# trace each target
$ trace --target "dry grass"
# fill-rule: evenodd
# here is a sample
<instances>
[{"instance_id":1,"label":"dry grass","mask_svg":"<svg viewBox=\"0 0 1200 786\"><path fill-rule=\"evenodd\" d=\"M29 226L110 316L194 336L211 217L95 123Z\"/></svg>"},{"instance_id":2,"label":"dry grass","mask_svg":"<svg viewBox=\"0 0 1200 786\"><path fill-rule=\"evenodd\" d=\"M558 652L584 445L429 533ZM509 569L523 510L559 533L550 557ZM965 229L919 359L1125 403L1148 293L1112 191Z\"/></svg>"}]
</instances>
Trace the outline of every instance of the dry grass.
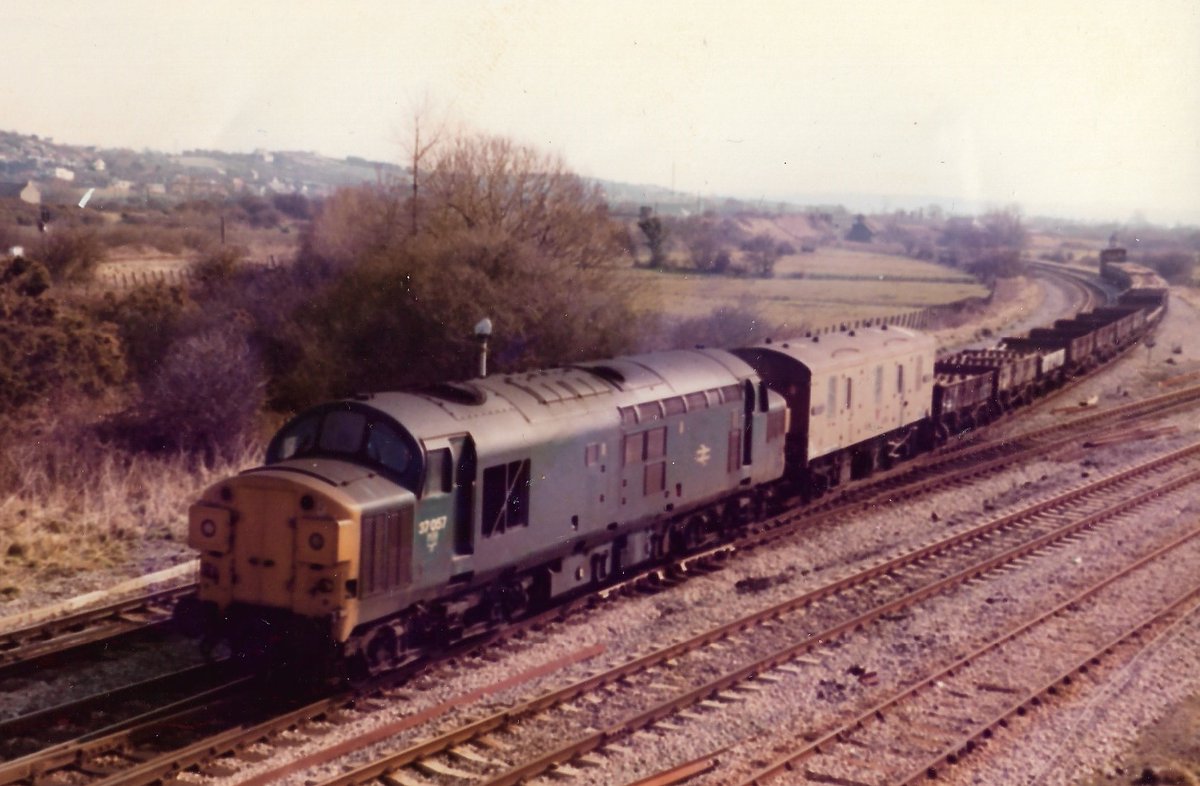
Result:
<instances>
[{"instance_id":1,"label":"dry grass","mask_svg":"<svg viewBox=\"0 0 1200 786\"><path fill-rule=\"evenodd\" d=\"M260 445L248 444L211 467L197 466L195 459L182 455L153 456L128 453L102 444L69 416L30 439L5 438L0 445L0 570L0 601L14 599L28 582L72 576L82 572L121 566L144 572L171 564L171 554L182 554L186 531L186 509L200 489L214 480L261 459Z\"/></svg>"},{"instance_id":2,"label":"dry grass","mask_svg":"<svg viewBox=\"0 0 1200 786\"><path fill-rule=\"evenodd\" d=\"M777 278L796 276L849 276L865 278L883 276L890 279L918 279L938 283L954 278L963 283L970 284L974 282L973 278L959 271L940 265L906 257L838 247L821 247L815 253L790 255L780 258L774 270Z\"/></svg>"}]
</instances>

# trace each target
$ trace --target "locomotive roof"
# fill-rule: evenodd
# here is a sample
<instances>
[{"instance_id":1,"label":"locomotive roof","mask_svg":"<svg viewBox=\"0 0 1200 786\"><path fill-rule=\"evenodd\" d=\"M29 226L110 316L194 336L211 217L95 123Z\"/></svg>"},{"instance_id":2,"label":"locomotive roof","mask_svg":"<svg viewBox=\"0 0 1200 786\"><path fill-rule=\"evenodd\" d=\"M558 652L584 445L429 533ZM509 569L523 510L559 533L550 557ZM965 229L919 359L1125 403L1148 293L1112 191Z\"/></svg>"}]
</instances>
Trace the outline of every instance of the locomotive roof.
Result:
<instances>
[{"instance_id":1,"label":"locomotive roof","mask_svg":"<svg viewBox=\"0 0 1200 786\"><path fill-rule=\"evenodd\" d=\"M362 402L393 417L420 440L468 431L480 438L480 432L495 434L497 430L509 431L516 439L532 425L553 422L564 416L586 417L590 412L616 419L618 408L680 394L730 385L755 375L745 362L724 351L698 349L665 351L583 363L573 366L513 374L500 374L474 380L408 392L386 392L358 398Z\"/></svg>"},{"instance_id":2,"label":"locomotive roof","mask_svg":"<svg viewBox=\"0 0 1200 786\"><path fill-rule=\"evenodd\" d=\"M763 352L776 353L798 362L813 372L827 372L868 363L874 360L908 355L915 352L933 353L936 347L935 340L930 336L904 327L887 326L883 327L868 327L847 331L759 344L737 351L743 357Z\"/></svg>"}]
</instances>

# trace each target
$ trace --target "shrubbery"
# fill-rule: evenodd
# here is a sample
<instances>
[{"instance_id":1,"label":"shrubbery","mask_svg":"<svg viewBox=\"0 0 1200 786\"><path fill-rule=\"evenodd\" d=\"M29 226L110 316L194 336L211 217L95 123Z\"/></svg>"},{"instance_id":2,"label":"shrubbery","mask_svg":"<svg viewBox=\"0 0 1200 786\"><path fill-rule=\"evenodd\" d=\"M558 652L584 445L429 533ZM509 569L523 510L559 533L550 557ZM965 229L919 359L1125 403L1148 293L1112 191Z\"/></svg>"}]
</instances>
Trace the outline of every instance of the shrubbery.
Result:
<instances>
[{"instance_id":1,"label":"shrubbery","mask_svg":"<svg viewBox=\"0 0 1200 786\"><path fill-rule=\"evenodd\" d=\"M56 229L45 233L35 255L46 267L54 280L60 282L80 282L90 279L96 267L104 257L104 248L95 230L82 228L68 229Z\"/></svg>"},{"instance_id":2,"label":"shrubbery","mask_svg":"<svg viewBox=\"0 0 1200 786\"><path fill-rule=\"evenodd\" d=\"M714 348L724 348L753 345L761 342L772 335L776 328L746 302L733 306L719 306L708 315L684 320L675 325L670 333L669 346L683 348L698 346Z\"/></svg>"},{"instance_id":3,"label":"shrubbery","mask_svg":"<svg viewBox=\"0 0 1200 786\"><path fill-rule=\"evenodd\" d=\"M143 393L135 406L114 419L105 431L133 448L155 452L188 452L203 455L207 464L229 454L253 432L263 401L263 380L259 362L245 335L234 326L213 328L175 341L162 361L142 384Z\"/></svg>"},{"instance_id":4,"label":"shrubbery","mask_svg":"<svg viewBox=\"0 0 1200 786\"><path fill-rule=\"evenodd\" d=\"M106 292L100 302L94 306L92 312L96 320L114 325L135 380L146 380L163 360L169 347L182 334L185 319L197 312L198 307L182 287L142 286L122 295Z\"/></svg>"},{"instance_id":5,"label":"shrubbery","mask_svg":"<svg viewBox=\"0 0 1200 786\"><path fill-rule=\"evenodd\" d=\"M1147 254L1144 259L1145 264L1155 270L1170 283L1179 284L1190 283L1197 264L1197 256L1194 252L1181 251Z\"/></svg>"},{"instance_id":6,"label":"shrubbery","mask_svg":"<svg viewBox=\"0 0 1200 786\"><path fill-rule=\"evenodd\" d=\"M454 142L428 171L423 187L418 232L413 235L406 189L368 186L344 189L325 201L305 237L302 257L292 274L296 291L309 295L296 301L297 311L275 331L262 332L273 406L289 409L358 390L392 389L429 381L468 377L475 373L477 348L470 329L482 316L490 317L496 327L491 349L495 368L512 371L620 353L633 347L639 332L627 292L620 291L609 264L621 254L602 196L556 162L503 140L487 137L465 137Z\"/></svg>"},{"instance_id":7,"label":"shrubbery","mask_svg":"<svg viewBox=\"0 0 1200 786\"><path fill-rule=\"evenodd\" d=\"M49 272L40 264L17 258L6 263L0 271L0 416L4 416L23 406L43 398L79 395L94 397L102 395L124 380L125 368L120 342L114 331L97 323L82 312L57 301L48 294Z\"/></svg>"}]
</instances>

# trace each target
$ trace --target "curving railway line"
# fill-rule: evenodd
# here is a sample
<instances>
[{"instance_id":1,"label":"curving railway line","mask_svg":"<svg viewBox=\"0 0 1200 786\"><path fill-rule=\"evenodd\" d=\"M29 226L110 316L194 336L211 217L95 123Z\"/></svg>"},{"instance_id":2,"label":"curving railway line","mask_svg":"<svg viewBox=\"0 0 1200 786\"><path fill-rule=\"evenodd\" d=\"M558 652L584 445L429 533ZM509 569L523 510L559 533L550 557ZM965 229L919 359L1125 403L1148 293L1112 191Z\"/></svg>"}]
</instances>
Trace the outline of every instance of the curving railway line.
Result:
<instances>
[{"instance_id":1,"label":"curving railway line","mask_svg":"<svg viewBox=\"0 0 1200 786\"><path fill-rule=\"evenodd\" d=\"M0 629L0 681L72 658L85 658L96 650L139 635L156 635L166 631L173 607L182 598L195 593L196 584L190 578L174 582L166 588L137 594L96 607L6 629ZM1105 296L1103 285L1052 266L1045 266L1044 275L1061 280L1078 289L1079 299L1072 302L1072 311L1100 303ZM1044 406L1069 396L1071 390L1100 372L1102 368L1072 381L1037 405Z\"/></svg>"},{"instance_id":2,"label":"curving railway line","mask_svg":"<svg viewBox=\"0 0 1200 786\"><path fill-rule=\"evenodd\" d=\"M600 748L635 747L634 736L649 726L680 731L704 712L718 712L745 699L747 693L763 692L789 672L803 671L806 657L850 634L960 585L983 577L1116 520L1165 495L1180 493L1200 482L1200 444L1103 479L877 565L829 585L659 649L644 656L379 759L325 783L321 786L355 786L366 783L453 783L464 779L496 786L519 783L551 770L569 775L588 764L583 757ZM1102 588L1200 535L1197 529L1099 583ZM970 656L920 682L926 686L962 667ZM1093 590L1059 606L1057 615L1099 590ZM843 729L822 738L825 745L842 734ZM861 676L870 684L879 678L866 671ZM1053 614L1019 626L1020 632ZM853 718L847 728L854 730L862 718ZM1131 483L1144 489L1130 497ZM574 738L564 744L553 745L565 735Z\"/></svg>"},{"instance_id":3,"label":"curving railway line","mask_svg":"<svg viewBox=\"0 0 1200 786\"><path fill-rule=\"evenodd\" d=\"M325 784L517 783L549 774L590 780L589 771L602 772L605 757L642 746L646 729L676 732L801 673L811 653L869 627L892 625L906 609L1084 537L1087 532L1116 525L1124 514L1200 483L1199 447L1191 447L1108 477L885 561L787 601L609 666L603 648L586 650L548 669L596 663L596 673L430 737L429 722L455 717L458 707L444 707L393 731L401 737L423 734L422 743L357 767ZM11 783L136 784L223 777L251 786L285 775L277 770L239 775L279 747L302 744L370 713L378 702L403 698L427 663L344 691L281 697L277 686L238 675L222 663L154 679L0 722L0 786ZM607 597L663 591L692 575L718 569L730 553L769 547L880 504L929 494L1091 441L1098 443L1155 431L1159 417L1193 407L1200 396L1198 385L1001 439L980 432L807 508L790 510L756 525L748 537L619 583L556 610L525 620L501 636L463 644L450 657L508 647L529 647L554 626ZM1144 619L1123 619L1100 644L1079 644L1082 666L1066 662L1051 680L983 692L999 702L971 712L987 721L941 730L945 744L888 765L888 782L909 783L949 767L1054 694L1079 688L1079 673L1095 666L1093 660L1132 650L1196 602L1191 592L1147 611ZM0 679L26 674L34 667L85 661L107 643L165 631L171 603L194 589L186 583L166 591L0 635ZM720 749L680 766L692 774L717 768L717 783L734 776L756 783L796 770L854 782L839 756L834 765L813 763L834 747L862 751L863 719L850 718L817 745L773 753L756 771L724 768ZM1041 625L1074 615L1074 610L1123 579L1114 573L1046 615L971 653L970 663L1000 651ZM934 685L939 691L965 662L935 672L911 690L888 685L877 714L890 715ZM1122 571L1143 570L1194 542L1192 532ZM676 783L685 770L675 766L646 783ZM880 676L866 670L855 678L872 688ZM311 754L299 763L319 768L323 757ZM329 745L339 755L357 746ZM1070 396L1069 388L1042 405Z\"/></svg>"},{"instance_id":4,"label":"curving railway line","mask_svg":"<svg viewBox=\"0 0 1200 786\"><path fill-rule=\"evenodd\" d=\"M693 715L715 712L785 677L806 652L869 625L884 624L902 608L947 591L946 575L962 584L1097 526L1128 509L1199 481L1196 446L1106 477L1015 514L998 517L959 535L942 539L755 614L662 646L578 681L459 727L402 755L360 768L346 784L383 778L394 783L442 783L467 776L511 783L552 769L562 774L597 764L587 751L619 749L635 729L685 727ZM48 746L0 765L0 784L31 783L57 770L71 783L153 783L192 767L202 774L235 771L256 757L270 754L260 747L319 736L322 730L335 728L397 691L395 680L303 704L281 703L267 685L252 692L249 684L213 685L174 706L163 698L145 700L159 712L126 720L120 728L98 727L65 742L46 740ZM1116 414L1090 415L1059 426L1052 437L1044 430L997 445L973 445L895 472L819 513L791 513L763 524L760 532L739 543L695 557L675 568L677 576L718 567L724 553L774 543L876 500L928 492L1022 460L1031 451L1043 455L1093 439L1196 401L1200 387L1119 408L1130 423L1122 427ZM532 734L547 728L561 740L566 729L576 728L575 740L528 761L518 758L520 751L547 750L546 743L507 739L511 729ZM672 583L659 573L609 589L607 595L654 591ZM530 621L511 634L515 637L587 606L583 599L574 606ZM580 653L579 660L603 660L600 652ZM164 739L176 744L165 751L156 748ZM511 646L535 646L513 637ZM72 717L72 709L61 708L62 717ZM25 718L26 733L37 724ZM584 726L600 729L585 735Z\"/></svg>"},{"instance_id":5,"label":"curving railway line","mask_svg":"<svg viewBox=\"0 0 1200 786\"><path fill-rule=\"evenodd\" d=\"M1039 455L1062 440L1071 441L1076 433L1103 424L1113 428L1187 406L1200 399L1200 385L1183 387L1151 398L1097 411L1084 411L1060 422L1003 439L989 438L987 429L976 431L932 454L926 454L810 506L797 508L759 527L772 529L806 520L808 527L846 513L852 503L865 504L885 498L893 500L932 490L953 482L966 482L972 477ZM157 636L169 632L172 607L179 599L195 593L195 582L185 578L171 586L138 594L98 606L0 631L0 681L57 664L86 661L98 650L138 636ZM1070 395L1091 376L1076 379L1038 405L1048 407ZM949 473L950 466L959 465L958 473Z\"/></svg>"}]
</instances>

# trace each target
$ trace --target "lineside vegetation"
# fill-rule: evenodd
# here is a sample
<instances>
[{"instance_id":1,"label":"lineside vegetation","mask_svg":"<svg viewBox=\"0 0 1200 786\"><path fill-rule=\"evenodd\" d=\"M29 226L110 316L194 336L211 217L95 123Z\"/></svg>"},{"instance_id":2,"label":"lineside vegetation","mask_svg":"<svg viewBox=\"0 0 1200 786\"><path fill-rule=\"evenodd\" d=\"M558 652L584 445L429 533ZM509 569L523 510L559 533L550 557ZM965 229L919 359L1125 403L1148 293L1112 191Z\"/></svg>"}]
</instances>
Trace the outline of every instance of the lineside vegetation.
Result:
<instances>
[{"instance_id":1,"label":"lineside vegetation","mask_svg":"<svg viewBox=\"0 0 1200 786\"><path fill-rule=\"evenodd\" d=\"M310 217L293 263L269 269L242 264L245 250L234 246L205 246L191 287L146 286L115 293L80 287L104 253L104 226L59 223L51 241L35 244L0 271L0 517L0 602L20 595L21 576L102 567L149 556L180 536L181 514L197 487L260 458L263 437L295 410L335 396L473 376L479 352L470 328L484 316L494 321L493 368L514 371L631 351L649 317L636 315L613 265L622 255L617 229L600 191L566 169L561 161L500 138L466 133L443 141L422 162L419 195L406 183L383 182L342 189L316 207L288 203L244 213L246 221L271 222L281 207Z\"/></svg>"}]
</instances>

